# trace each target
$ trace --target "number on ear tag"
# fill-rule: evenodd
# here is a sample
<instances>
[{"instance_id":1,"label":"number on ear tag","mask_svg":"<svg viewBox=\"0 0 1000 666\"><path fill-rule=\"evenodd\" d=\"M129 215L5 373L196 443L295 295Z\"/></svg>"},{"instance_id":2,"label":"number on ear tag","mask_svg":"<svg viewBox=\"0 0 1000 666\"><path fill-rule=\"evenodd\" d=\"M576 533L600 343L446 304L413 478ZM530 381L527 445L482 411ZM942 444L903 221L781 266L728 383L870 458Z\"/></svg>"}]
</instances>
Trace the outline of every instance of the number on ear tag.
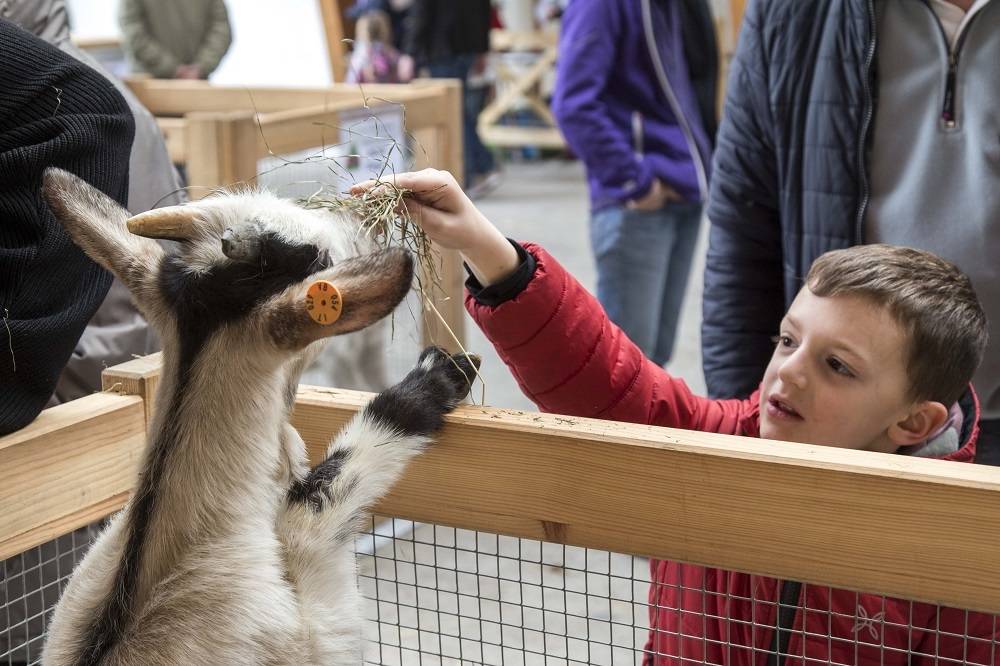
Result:
<instances>
[{"instance_id":1,"label":"number on ear tag","mask_svg":"<svg viewBox=\"0 0 1000 666\"><path fill-rule=\"evenodd\" d=\"M339 319L343 306L342 297L337 287L330 282L323 280L318 280L308 287L306 298L306 308L309 315L314 321L322 325L331 325Z\"/></svg>"}]
</instances>

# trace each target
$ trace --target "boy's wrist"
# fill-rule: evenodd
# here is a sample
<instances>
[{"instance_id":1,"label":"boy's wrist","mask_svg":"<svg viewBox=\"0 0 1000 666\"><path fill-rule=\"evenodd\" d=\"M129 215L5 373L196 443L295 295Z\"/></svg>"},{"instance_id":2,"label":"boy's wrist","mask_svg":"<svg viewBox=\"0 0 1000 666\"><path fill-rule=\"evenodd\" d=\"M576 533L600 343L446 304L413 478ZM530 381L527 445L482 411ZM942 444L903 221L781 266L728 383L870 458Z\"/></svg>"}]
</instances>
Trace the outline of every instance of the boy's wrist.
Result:
<instances>
[{"instance_id":1,"label":"boy's wrist","mask_svg":"<svg viewBox=\"0 0 1000 666\"><path fill-rule=\"evenodd\" d=\"M509 241L491 224L486 230L481 240L461 251L464 260L480 284L485 287L496 283L508 277L515 272L520 265L521 261L516 251Z\"/></svg>"}]
</instances>

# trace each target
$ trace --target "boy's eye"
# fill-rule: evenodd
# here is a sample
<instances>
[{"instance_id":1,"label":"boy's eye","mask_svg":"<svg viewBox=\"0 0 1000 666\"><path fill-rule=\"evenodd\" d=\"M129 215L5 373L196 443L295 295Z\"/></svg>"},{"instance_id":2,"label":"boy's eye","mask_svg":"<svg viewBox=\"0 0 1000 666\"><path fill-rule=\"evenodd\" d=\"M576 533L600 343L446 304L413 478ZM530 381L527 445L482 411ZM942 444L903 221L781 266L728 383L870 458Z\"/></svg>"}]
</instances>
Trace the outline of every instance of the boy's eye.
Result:
<instances>
[{"instance_id":1,"label":"boy's eye","mask_svg":"<svg viewBox=\"0 0 1000 666\"><path fill-rule=\"evenodd\" d=\"M790 336L784 335L780 335L772 337L772 342L778 346L785 347L790 347L794 346L794 342Z\"/></svg>"},{"instance_id":2,"label":"boy's eye","mask_svg":"<svg viewBox=\"0 0 1000 666\"><path fill-rule=\"evenodd\" d=\"M830 357L827 361L828 365L837 373L848 377L854 377L854 375L851 371L845 364L835 357Z\"/></svg>"}]
</instances>

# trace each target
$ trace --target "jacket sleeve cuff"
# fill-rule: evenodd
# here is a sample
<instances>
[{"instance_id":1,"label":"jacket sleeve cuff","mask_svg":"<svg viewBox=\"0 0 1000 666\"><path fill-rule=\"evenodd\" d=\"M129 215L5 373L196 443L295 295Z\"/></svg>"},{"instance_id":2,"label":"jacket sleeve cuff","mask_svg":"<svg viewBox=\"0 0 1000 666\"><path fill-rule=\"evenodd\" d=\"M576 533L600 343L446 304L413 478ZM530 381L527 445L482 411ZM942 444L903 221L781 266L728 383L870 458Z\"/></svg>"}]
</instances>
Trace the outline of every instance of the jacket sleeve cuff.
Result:
<instances>
[{"instance_id":1,"label":"jacket sleeve cuff","mask_svg":"<svg viewBox=\"0 0 1000 666\"><path fill-rule=\"evenodd\" d=\"M518 268L510 275L497 283L484 287L475 277L467 265L465 266L468 276L465 285L469 293L479 304L489 307L495 307L515 298L526 289L534 276L537 264L534 256L518 243L512 240L508 239L517 252L520 262Z\"/></svg>"},{"instance_id":2,"label":"jacket sleeve cuff","mask_svg":"<svg viewBox=\"0 0 1000 666\"><path fill-rule=\"evenodd\" d=\"M625 182L621 187L622 197L622 203L626 203L640 199L649 193L653 185L654 175L652 169L648 167L645 163L640 163L640 167L637 175L635 178Z\"/></svg>"}]
</instances>

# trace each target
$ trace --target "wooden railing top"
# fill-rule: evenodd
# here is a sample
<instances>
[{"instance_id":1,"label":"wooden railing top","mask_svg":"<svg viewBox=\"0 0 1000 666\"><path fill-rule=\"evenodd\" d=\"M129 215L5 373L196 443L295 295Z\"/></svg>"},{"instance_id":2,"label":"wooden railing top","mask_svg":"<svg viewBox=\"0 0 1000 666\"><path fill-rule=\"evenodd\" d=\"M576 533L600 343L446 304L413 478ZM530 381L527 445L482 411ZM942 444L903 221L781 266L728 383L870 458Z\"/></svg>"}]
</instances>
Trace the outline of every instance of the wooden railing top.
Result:
<instances>
[{"instance_id":1,"label":"wooden railing top","mask_svg":"<svg viewBox=\"0 0 1000 666\"><path fill-rule=\"evenodd\" d=\"M1000 470L978 466L587 419L465 405L451 414L436 444L407 468L407 473L375 511L419 521L637 555L652 556L985 611L1000 612L1000 509ZM92 400L120 402L100 415L74 405L79 422L0 441L0 499L20 507L34 506L31 518L48 537L54 525L74 525L95 515L95 505L111 511L107 498L121 497L122 460L133 457L142 406L135 397L104 395ZM357 392L301 387L293 420L306 442L314 462L320 459L330 438L371 396ZM107 371L105 385L145 395L150 410L150 388L157 378L155 365L142 361ZM0 520L0 544L27 544L37 530L25 531L23 522L14 524L6 513ZM61 462L84 447L92 463L82 467ZM10 451L33 463L10 469ZM39 499L40 489L54 488L59 502ZM132 433L98 445L104 432ZM83 497L68 490L77 486L95 489ZM20 480L12 491L4 481Z\"/></svg>"},{"instance_id":2,"label":"wooden railing top","mask_svg":"<svg viewBox=\"0 0 1000 666\"><path fill-rule=\"evenodd\" d=\"M245 86L221 86L202 81L153 79L144 77L126 79L127 85L149 111L156 116L179 116L191 113L221 113L248 112L264 114L308 107L324 107L328 110L344 110L388 103L404 103L439 95L442 89L452 85L446 81L421 80L408 84L335 84L326 87L308 88Z\"/></svg>"}]
</instances>

